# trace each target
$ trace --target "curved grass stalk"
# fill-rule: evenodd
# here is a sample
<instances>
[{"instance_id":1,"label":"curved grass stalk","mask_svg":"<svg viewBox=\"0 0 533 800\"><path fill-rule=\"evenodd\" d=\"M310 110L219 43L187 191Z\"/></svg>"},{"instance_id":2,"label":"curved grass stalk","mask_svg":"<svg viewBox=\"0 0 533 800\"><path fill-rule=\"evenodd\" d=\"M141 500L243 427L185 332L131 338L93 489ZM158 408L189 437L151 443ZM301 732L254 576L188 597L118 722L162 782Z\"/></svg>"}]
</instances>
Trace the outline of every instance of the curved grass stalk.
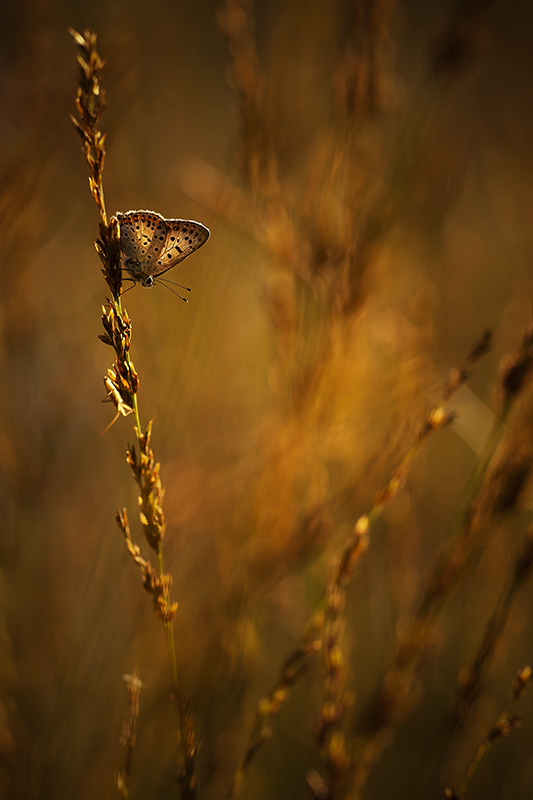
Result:
<instances>
[{"instance_id":1,"label":"curved grass stalk","mask_svg":"<svg viewBox=\"0 0 533 800\"><path fill-rule=\"evenodd\" d=\"M347 585L360 558L366 551L369 545L369 532L382 513L384 509L403 488L412 462L420 449L432 433L444 427L453 420L453 415L446 412L445 405L452 395L468 378L474 365L490 348L492 339L490 331L485 331L479 342L475 344L461 369L453 371L444 389L441 399L427 416L417 438L390 477L376 494L372 508L357 520L353 533L346 543L329 581L330 592ZM270 735L270 721L288 698L290 688L304 673L309 659L320 651L323 645L322 637L326 616L326 594L324 594L307 625L299 642L282 666L278 680L270 693L259 701L252 729L243 755L239 763L227 796L228 800L233 800L238 794L249 765Z\"/></svg>"},{"instance_id":2,"label":"curved grass stalk","mask_svg":"<svg viewBox=\"0 0 533 800\"><path fill-rule=\"evenodd\" d=\"M103 266L103 274L111 293L107 306L102 308L102 320L105 333L98 338L114 349L117 360L104 379L109 398L117 410L117 417L133 415L135 423L136 445L128 446L127 459L139 488L140 519L147 543L156 554L157 570L141 556L139 547L132 541L126 509L117 513L116 518L125 538L127 549L141 572L143 586L152 596L156 615L164 624L171 672L173 703L177 712L181 754L179 771L182 799L193 800L196 795L196 783L194 766L195 750L192 722L185 702L180 693L174 640L173 621L178 605L171 601L171 576L165 572L162 544L166 526L162 505L163 489L159 474L159 468L150 445L152 421L143 429L140 417L137 397L139 379L130 355L132 325L126 310L122 306L122 275L118 223L114 217L108 220L105 204L103 185L103 170L105 158L105 135L99 130L99 123L106 106L105 93L100 82L100 74L104 65L96 49L96 34L86 31L83 35L71 29L71 33L78 48L79 80L76 102L78 117L71 118L82 139L84 152L89 168L90 189L100 213L100 238L95 244Z\"/></svg>"}]
</instances>

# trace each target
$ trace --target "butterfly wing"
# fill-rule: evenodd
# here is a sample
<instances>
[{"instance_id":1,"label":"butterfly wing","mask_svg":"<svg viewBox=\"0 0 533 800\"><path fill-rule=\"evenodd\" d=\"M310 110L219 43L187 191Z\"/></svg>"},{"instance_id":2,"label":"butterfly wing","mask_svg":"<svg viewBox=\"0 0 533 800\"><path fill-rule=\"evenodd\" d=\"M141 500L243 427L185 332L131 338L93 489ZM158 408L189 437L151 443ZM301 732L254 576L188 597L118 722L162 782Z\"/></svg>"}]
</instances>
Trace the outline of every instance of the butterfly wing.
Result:
<instances>
[{"instance_id":1,"label":"butterfly wing","mask_svg":"<svg viewBox=\"0 0 533 800\"><path fill-rule=\"evenodd\" d=\"M146 267L147 274L156 277L171 269L192 253L197 250L206 242L210 235L210 230L200 223L190 220L180 220L173 219L165 220L166 236L154 237L153 243L150 254L155 256Z\"/></svg>"},{"instance_id":2,"label":"butterfly wing","mask_svg":"<svg viewBox=\"0 0 533 800\"><path fill-rule=\"evenodd\" d=\"M197 222L188 220L166 220L156 212L144 211L131 211L116 215L120 228L120 243L124 267L135 280L144 281L148 276L157 277L172 268L205 243L210 235L209 229Z\"/></svg>"},{"instance_id":3,"label":"butterfly wing","mask_svg":"<svg viewBox=\"0 0 533 800\"><path fill-rule=\"evenodd\" d=\"M153 261L157 259L158 253L153 251L161 249L161 235L165 240L166 232L165 219L155 212L143 211L131 211L126 213L116 213L120 228L120 244L124 267L135 280L141 280L146 277L146 269Z\"/></svg>"}]
</instances>

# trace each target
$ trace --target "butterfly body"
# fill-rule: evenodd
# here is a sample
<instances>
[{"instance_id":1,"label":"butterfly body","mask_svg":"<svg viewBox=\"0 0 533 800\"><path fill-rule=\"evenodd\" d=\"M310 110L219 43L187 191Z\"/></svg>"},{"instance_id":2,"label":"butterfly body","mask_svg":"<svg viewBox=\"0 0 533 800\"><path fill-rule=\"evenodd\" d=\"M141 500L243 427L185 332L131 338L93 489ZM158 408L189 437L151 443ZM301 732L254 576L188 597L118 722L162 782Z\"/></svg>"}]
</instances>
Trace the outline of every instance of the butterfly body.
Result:
<instances>
[{"instance_id":1,"label":"butterfly body","mask_svg":"<svg viewBox=\"0 0 533 800\"><path fill-rule=\"evenodd\" d=\"M144 287L153 286L156 278L171 269L204 244L210 236L210 230L200 223L190 220L166 219L156 212L142 210L116 214L120 232L120 244L123 267L132 279L141 282Z\"/></svg>"}]
</instances>

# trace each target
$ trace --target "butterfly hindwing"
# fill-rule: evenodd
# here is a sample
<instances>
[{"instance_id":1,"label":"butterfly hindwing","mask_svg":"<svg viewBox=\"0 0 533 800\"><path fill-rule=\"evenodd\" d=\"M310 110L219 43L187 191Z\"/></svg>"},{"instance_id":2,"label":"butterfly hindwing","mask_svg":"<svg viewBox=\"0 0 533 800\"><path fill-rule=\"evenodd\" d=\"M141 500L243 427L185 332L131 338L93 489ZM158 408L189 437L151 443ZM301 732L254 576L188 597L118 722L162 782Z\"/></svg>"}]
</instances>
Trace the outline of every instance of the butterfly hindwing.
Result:
<instances>
[{"instance_id":1,"label":"butterfly hindwing","mask_svg":"<svg viewBox=\"0 0 533 800\"><path fill-rule=\"evenodd\" d=\"M209 236L209 232L207 228L199 223L187 220L166 220L167 231L163 246L156 259L147 267L148 273L155 277L164 273L182 261L193 252L203 245Z\"/></svg>"},{"instance_id":2,"label":"butterfly hindwing","mask_svg":"<svg viewBox=\"0 0 533 800\"><path fill-rule=\"evenodd\" d=\"M159 258L164 247L167 236L167 225L166 220L158 215L152 214L149 222L150 240L145 254L145 259L147 266L152 267Z\"/></svg>"}]
</instances>

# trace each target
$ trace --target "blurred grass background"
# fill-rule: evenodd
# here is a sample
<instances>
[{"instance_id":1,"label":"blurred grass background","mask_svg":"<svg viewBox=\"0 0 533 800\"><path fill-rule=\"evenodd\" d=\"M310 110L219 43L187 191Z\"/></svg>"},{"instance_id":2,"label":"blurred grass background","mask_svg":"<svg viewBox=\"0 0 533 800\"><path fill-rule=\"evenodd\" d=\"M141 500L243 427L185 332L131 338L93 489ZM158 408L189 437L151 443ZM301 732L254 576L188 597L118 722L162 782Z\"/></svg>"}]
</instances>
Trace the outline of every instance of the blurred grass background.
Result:
<instances>
[{"instance_id":1,"label":"blurred grass background","mask_svg":"<svg viewBox=\"0 0 533 800\"><path fill-rule=\"evenodd\" d=\"M501 355L515 348L532 309L533 92L532 3L372 2L256 2L257 50L265 74L264 119L276 156L282 202L290 212L293 251L267 213L256 213L241 171L242 147L228 45L218 22L221 2L69 2L31 0L4 4L0 59L0 121L1 421L0 791L8 798L115 796L112 780L122 756L118 738L128 705L122 676L138 666L143 682L132 797L175 797L175 745L164 639L112 517L125 504L133 520L137 493L125 461L125 442L134 438L130 420L121 420L102 437L111 415L101 378L110 364L110 353L98 340L104 286L93 246L97 218L77 137L70 122L76 86L75 50L66 28L95 29L105 69L107 153L105 180L108 211L148 208L169 217L196 218L211 228L211 241L171 276L195 290L187 307L162 288L132 290L123 301L134 323L132 357L140 375L141 418L154 420L153 445L166 489L166 556L179 606L175 627L180 674L196 720L200 796L223 797L246 741L257 701L275 681L280 662L294 645L321 595L329 562L413 439L451 366L458 365L485 325L495 325L496 350L479 366L470 386L488 410L496 406L496 370ZM395 629L415 606L477 456L453 428L433 437L418 457L407 485L378 524L348 591L343 647L357 715L384 674ZM419 689L419 702L370 776L367 797L411 798L434 733L449 712L458 672L471 659L530 518L528 493L520 506L499 525L478 567L447 604ZM305 771L320 764L311 724L320 704L321 678L318 660L273 722L273 737L253 763L242 797L309 797ZM533 602L528 588L517 599L483 695L431 778L428 796L441 797L445 782L458 782L482 737L506 704L516 670L531 661ZM531 699L525 699L523 729L497 745L476 776L475 791L485 798L530 798L533 788ZM525 397L512 431L519 448L531 449L531 398ZM480 411L470 423L473 438L482 422ZM343 87L358 86L352 106ZM290 271L289 250L303 268ZM361 7L369 29L357 27ZM317 372L306 384L309 363ZM364 49L372 34L375 52Z\"/></svg>"}]
</instances>

